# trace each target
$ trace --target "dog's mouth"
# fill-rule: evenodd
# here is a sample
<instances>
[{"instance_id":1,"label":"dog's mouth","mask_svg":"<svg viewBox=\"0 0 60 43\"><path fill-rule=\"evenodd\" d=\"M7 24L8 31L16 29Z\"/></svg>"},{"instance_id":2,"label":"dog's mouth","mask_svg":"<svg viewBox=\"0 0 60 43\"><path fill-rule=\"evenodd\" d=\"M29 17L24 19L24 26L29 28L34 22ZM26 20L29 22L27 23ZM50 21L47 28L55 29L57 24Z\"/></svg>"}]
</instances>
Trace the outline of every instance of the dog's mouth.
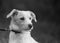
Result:
<instances>
[{"instance_id":1,"label":"dog's mouth","mask_svg":"<svg viewBox=\"0 0 60 43\"><path fill-rule=\"evenodd\" d=\"M23 30L28 31L29 31L33 29L33 27L29 28Z\"/></svg>"}]
</instances>

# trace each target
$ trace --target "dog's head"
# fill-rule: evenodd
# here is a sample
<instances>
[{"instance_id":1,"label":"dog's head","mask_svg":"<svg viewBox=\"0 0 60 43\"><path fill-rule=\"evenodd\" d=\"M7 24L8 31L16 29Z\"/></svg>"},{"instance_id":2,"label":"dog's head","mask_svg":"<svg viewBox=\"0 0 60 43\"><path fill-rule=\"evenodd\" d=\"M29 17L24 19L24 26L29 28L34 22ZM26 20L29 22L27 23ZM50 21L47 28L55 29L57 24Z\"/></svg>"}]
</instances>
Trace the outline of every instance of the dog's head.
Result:
<instances>
[{"instance_id":1,"label":"dog's head","mask_svg":"<svg viewBox=\"0 0 60 43\"><path fill-rule=\"evenodd\" d=\"M35 22L37 22L35 14L32 11L20 11L20 10L13 9L7 16L7 18L11 17L12 20L11 20L11 24L13 25L14 24L13 28L12 29L14 29L14 30L19 30L22 31L22 30L30 30L33 29L33 24L32 24L32 20L34 20ZM17 29L16 27L18 27ZM11 26L11 25L10 26ZM16 28L16 29L15 29Z\"/></svg>"}]
</instances>

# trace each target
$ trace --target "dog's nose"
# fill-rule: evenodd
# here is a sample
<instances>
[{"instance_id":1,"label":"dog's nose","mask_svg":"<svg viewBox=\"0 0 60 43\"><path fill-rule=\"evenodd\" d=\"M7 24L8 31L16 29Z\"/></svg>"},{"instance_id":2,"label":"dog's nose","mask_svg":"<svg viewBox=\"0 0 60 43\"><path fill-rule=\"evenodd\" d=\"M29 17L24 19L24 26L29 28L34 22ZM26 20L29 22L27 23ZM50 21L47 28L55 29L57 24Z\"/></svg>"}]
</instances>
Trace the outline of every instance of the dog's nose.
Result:
<instances>
[{"instance_id":1,"label":"dog's nose","mask_svg":"<svg viewBox=\"0 0 60 43\"><path fill-rule=\"evenodd\" d=\"M32 25L30 24L28 25L31 30L32 26Z\"/></svg>"}]
</instances>

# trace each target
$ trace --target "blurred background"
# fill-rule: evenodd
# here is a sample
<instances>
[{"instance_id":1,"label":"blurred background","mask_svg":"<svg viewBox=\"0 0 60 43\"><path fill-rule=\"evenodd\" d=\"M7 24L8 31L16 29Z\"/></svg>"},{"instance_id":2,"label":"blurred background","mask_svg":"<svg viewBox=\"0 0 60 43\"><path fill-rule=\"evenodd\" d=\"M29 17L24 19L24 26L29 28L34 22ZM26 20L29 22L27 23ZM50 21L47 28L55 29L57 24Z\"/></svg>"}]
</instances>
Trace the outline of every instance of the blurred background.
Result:
<instances>
[{"instance_id":1,"label":"blurred background","mask_svg":"<svg viewBox=\"0 0 60 43\"><path fill-rule=\"evenodd\" d=\"M12 19L7 19L6 16L12 9L27 10L29 10L34 12L37 18L37 21L39 22L35 23L34 24L34 30L32 30L32 37L37 41L41 43L60 43L60 1L58 0L0 0L0 29L4 29L8 27L10 23L10 20ZM0 31L0 43L8 43L9 37L8 39L9 35L9 31Z\"/></svg>"}]
</instances>

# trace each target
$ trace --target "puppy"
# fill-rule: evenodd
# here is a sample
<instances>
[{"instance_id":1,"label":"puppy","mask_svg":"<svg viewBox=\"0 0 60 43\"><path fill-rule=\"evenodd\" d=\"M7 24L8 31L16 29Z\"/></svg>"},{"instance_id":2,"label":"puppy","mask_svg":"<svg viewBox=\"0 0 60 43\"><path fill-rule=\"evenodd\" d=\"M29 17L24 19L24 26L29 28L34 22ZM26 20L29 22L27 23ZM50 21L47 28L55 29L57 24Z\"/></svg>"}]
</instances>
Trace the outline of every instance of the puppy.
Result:
<instances>
[{"instance_id":1,"label":"puppy","mask_svg":"<svg viewBox=\"0 0 60 43\"><path fill-rule=\"evenodd\" d=\"M32 20L35 20L33 21L37 22L36 17L34 13L30 11L22 11L15 9L13 9L7 16L8 19L10 16L11 20L9 27L10 29L9 39L9 43L38 43L38 42L34 40L31 36L31 31L33 28Z\"/></svg>"}]
</instances>

